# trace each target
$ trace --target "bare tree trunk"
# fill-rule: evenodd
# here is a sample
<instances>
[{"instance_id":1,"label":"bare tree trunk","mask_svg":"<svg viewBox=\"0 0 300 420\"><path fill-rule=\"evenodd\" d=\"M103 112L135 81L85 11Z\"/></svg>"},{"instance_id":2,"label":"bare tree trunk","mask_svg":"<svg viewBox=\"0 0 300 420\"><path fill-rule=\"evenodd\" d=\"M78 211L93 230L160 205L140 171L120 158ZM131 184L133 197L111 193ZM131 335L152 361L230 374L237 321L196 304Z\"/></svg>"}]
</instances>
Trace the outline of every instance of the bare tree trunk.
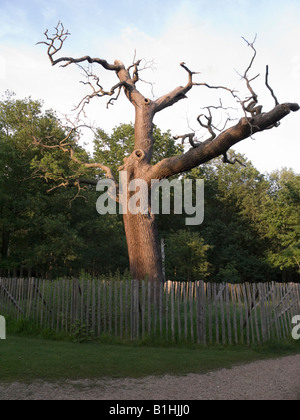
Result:
<instances>
[{"instance_id":1,"label":"bare tree trunk","mask_svg":"<svg viewBox=\"0 0 300 420\"><path fill-rule=\"evenodd\" d=\"M149 281L159 283L163 281L162 260L159 239L158 231L154 215L146 215L140 214L134 215L129 213L123 217L128 249L131 275L135 279L148 279Z\"/></svg>"},{"instance_id":2,"label":"bare tree trunk","mask_svg":"<svg viewBox=\"0 0 300 420\"><path fill-rule=\"evenodd\" d=\"M85 96L78 106L80 114L93 97L109 97L108 106L117 100L122 90L131 104L135 107L135 144L133 153L124 160L124 165L118 170L126 172L125 179L121 183L123 197L129 199L134 193L127 190L127 185L133 180L144 180L151 189L151 180L162 180L190 170L211 160L218 156L223 156L224 163L233 164L239 160L229 161L227 154L230 148L239 142L252 136L256 133L275 128L279 126L279 122L289 114L300 110L299 104L293 103L287 103L279 104L268 82L269 70L267 65L266 78L266 85L275 101L275 106L270 112L262 112L262 106L258 104L258 96L254 91L250 83L257 77L250 79L249 73L256 57L255 40L252 44L247 42L253 51L253 56L243 78L251 95L244 100L237 96L237 92L226 87L220 86L212 86L204 82L199 83L193 82L193 76L199 73L191 71L183 62L179 65L188 73L188 83L184 86L180 86L155 100L148 99L137 89L136 85L140 80L139 75L141 60L135 62L127 68L120 60L115 60L113 64L102 58L93 58L87 55L79 58L65 57L57 58L56 54L61 50L69 34L60 21L56 28L56 33L51 37L46 29L45 35L46 40L39 43L47 45L47 53L52 65L61 64L62 68L74 64L83 63L96 64L108 71L115 72L119 82L109 90L105 90L99 83L99 77L88 70L85 71L88 80L85 84L91 88L91 93ZM200 114L197 120L202 128L206 128L210 137L204 141L196 141L195 133L178 136L183 139L189 138L191 149L182 155L164 159L152 167L151 162L154 142L153 135L153 119L156 114L186 98L188 92L195 86L199 86L226 91L242 106L243 116L238 123L230 128L226 128L229 118L219 135L215 132L216 128L213 123L212 109L218 109L227 110L222 105L218 107L210 106L206 108L207 114ZM145 214L134 214L128 210L124 217L124 223L129 253L131 272L134 279L143 279L147 277L153 282L163 282L162 258L157 228L154 216L151 212L151 201ZM78 159L70 142L70 136L78 129L74 126L64 140L60 140L56 145L43 145L41 140L33 136L33 143L50 149L58 148L65 153L69 153L72 160L88 169L94 168L106 172L106 177L114 181L118 189L120 187L115 179L111 169L99 163L83 163ZM70 181L68 180L60 185L67 186ZM80 181L76 184L80 189Z\"/></svg>"},{"instance_id":3,"label":"bare tree trunk","mask_svg":"<svg viewBox=\"0 0 300 420\"><path fill-rule=\"evenodd\" d=\"M118 169L125 171L127 175L122 186L122 190L126 192L128 202L136 191L127 191L128 186L131 181L140 180L146 182L148 187L147 196L143 198L147 200L146 209L146 214L134 214L128 209L127 214L124 214L123 219L128 249L131 275L133 279L141 280L146 278L153 283L161 283L164 279L162 265L162 259L159 236L156 222L155 215L151 213L151 178L148 176L152 168L151 163L153 144L153 118L154 114L153 110L153 106L149 100L143 98L136 109L135 130L135 150L129 157L124 160L124 166Z\"/></svg>"}]
</instances>

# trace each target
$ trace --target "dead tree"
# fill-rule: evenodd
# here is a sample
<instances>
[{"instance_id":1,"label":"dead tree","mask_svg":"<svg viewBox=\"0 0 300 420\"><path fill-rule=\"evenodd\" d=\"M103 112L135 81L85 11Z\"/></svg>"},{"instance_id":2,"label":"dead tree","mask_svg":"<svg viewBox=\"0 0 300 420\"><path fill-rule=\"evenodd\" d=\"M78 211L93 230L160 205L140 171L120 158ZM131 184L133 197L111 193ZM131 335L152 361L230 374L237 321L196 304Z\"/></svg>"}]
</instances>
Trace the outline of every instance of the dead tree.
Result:
<instances>
[{"instance_id":1,"label":"dead tree","mask_svg":"<svg viewBox=\"0 0 300 420\"><path fill-rule=\"evenodd\" d=\"M274 108L267 112L262 112L262 106L258 104L258 97L251 84L258 76L250 78L249 74L256 56L256 50L253 43L247 44L254 51L250 64L242 77L251 95L244 99L240 99L235 91L223 86L212 86L206 83L194 82L196 73L190 70L185 63L179 63L187 75L187 81L185 85L176 88L156 100L146 97L138 90L137 85L140 80L140 72L141 60L136 61L127 68L119 59L110 64L104 58L93 58L87 55L79 58L58 56L69 34L60 21L53 35L49 35L48 29L45 33L46 40L39 43L47 45L47 51L51 64L55 66L67 67L71 65L97 65L107 71L116 73L116 83L111 89L104 89L100 82L100 78L92 72L91 67L85 68L86 81L84 82L92 91L83 98L77 108L81 112L94 97L109 97L108 105L116 101L123 92L135 110L135 145L131 155L124 160L124 164L119 170L127 171L128 182L134 179L144 179L151 189L151 180L162 180L190 170L219 156L223 156L224 163L235 164L238 160L231 161L227 154L230 148L239 142L250 137L255 134L278 126L281 120L292 112L300 110L298 103L285 103L279 104L268 82L269 71L267 67L266 84L276 102ZM179 156L164 159L155 165L151 164L154 143L153 134L153 120L156 114L186 98L189 91L195 87L200 87L210 89L217 89L231 96L240 105L242 116L235 125L227 127L232 119L228 118L224 127L220 128L213 124L213 108L225 110L220 100L220 105L215 107L211 106L206 108L206 113L199 115L197 120L201 127L208 131L209 137L203 141L197 140L194 132L177 137L188 139L191 147L188 151ZM143 279L147 277L153 282L161 282L163 278L162 258L158 233L154 214L151 213L151 202L148 214L124 214L124 224L128 247L131 273L134 279ZM46 146L41 139L34 138L35 143L45 147L56 147L69 154L71 159L88 168L96 168L105 172L107 177L114 180L117 186L117 181L111 169L99 163L83 163L78 160L70 143L67 138L53 146ZM71 131L76 131L76 127L72 127Z\"/></svg>"}]
</instances>

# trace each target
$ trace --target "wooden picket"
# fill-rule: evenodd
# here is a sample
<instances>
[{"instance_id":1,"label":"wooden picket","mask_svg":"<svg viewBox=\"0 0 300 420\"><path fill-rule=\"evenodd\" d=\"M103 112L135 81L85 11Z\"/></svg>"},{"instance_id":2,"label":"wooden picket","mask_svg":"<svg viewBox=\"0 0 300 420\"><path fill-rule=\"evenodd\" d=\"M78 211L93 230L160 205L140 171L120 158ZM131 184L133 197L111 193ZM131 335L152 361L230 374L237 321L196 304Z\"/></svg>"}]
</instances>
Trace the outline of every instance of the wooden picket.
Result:
<instances>
[{"instance_id":1,"label":"wooden picket","mask_svg":"<svg viewBox=\"0 0 300 420\"><path fill-rule=\"evenodd\" d=\"M28 319L41 329L47 329L68 334L80 333L96 337L109 336L118 340L146 340L165 342L185 342L203 344L240 344L263 343L270 341L288 340L291 335L293 316L300 314L300 285L294 283L282 284L276 283L244 284L206 283L202 281L185 283L169 282L159 285L154 285L146 281L131 280L116 282L92 279L79 279L50 281L34 279L14 279L0 278L0 314L10 319Z\"/></svg>"}]
</instances>

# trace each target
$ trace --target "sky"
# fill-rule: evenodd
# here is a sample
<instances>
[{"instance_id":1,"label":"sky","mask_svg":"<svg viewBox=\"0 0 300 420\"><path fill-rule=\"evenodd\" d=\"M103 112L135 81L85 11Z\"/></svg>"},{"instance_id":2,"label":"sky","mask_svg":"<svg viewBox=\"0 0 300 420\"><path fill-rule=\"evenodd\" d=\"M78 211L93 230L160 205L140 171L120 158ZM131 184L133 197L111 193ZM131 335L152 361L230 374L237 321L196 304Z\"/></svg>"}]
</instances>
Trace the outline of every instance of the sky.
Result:
<instances>
[{"instance_id":1,"label":"sky","mask_svg":"<svg viewBox=\"0 0 300 420\"><path fill-rule=\"evenodd\" d=\"M145 96L156 98L187 82L187 74L179 65L183 60L191 70L201 73L195 76L195 81L227 86L238 90L242 98L249 95L240 76L247 68L251 59L251 50L242 38L252 41L256 35L257 58L251 71L251 76L262 75L252 83L266 112L274 106L274 102L264 83L266 64L270 66L270 82L280 102L300 102L300 0L262 0L258 1L248 0L84 0L0 0L1 25L0 30L0 97L7 89L15 92L18 98L30 97L43 100L45 109L53 108L61 115L73 115L72 110L88 92L87 87L79 82L84 79L81 70L74 66L63 68L57 66L52 67L47 56L45 45L35 45L44 39L44 33L47 28L51 34L60 20L71 34L64 46L63 55L78 57L88 55L105 59L109 62L119 59L128 67L136 57L151 65L140 74L141 78L152 84L139 82L138 87ZM300 173L300 135L298 129L300 114L296 113L287 117L278 128L255 135L255 139L248 139L235 146L234 150L245 155L262 173L288 167ZM195 86L186 99L157 115L154 122L164 131L169 129L173 135L181 135L194 130L199 139L203 134L196 119L206 105L219 105L220 97L224 106L239 107L228 94ZM123 95L112 108L106 109L107 98L95 99L87 109L87 123L92 123L108 132L121 123L134 121L134 109ZM115 73L93 66L104 88L108 90L118 82ZM88 149L91 140L88 134L83 134ZM243 117L242 112L231 111L235 117ZM222 117L216 116L216 123L223 125Z\"/></svg>"}]
</instances>

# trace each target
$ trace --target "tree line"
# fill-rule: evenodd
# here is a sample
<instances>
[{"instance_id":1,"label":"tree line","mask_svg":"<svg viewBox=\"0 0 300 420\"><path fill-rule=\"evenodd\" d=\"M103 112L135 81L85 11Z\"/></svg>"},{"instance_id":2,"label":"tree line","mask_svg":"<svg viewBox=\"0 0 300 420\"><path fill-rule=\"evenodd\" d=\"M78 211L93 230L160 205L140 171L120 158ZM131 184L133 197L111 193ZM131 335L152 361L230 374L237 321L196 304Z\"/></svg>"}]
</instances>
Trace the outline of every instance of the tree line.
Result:
<instances>
[{"instance_id":1,"label":"tree line","mask_svg":"<svg viewBox=\"0 0 300 420\"><path fill-rule=\"evenodd\" d=\"M119 274L129 275L128 253L121 215L99 215L96 210L96 202L99 196L95 186L102 175L91 167L84 167L57 148L50 145L53 138L63 141L66 137L66 131L54 110L43 111L43 102L30 99L17 100L12 93L6 93L0 105L0 275L35 276L47 278L66 277L77 277L85 273L97 277ZM199 226L185 226L185 214L158 215L157 219L160 236L165 245L165 271L167 279L182 281L201 280L223 282L299 281L300 263L300 232L299 215L300 193L300 175L289 169L282 169L269 174L261 174L244 155L228 156L244 164L226 165L220 157L180 175L180 179L205 179L205 215L203 224ZM134 148L134 124L120 124L109 134L98 128L94 130L93 153L87 152L84 147L79 146L75 135L68 138L73 145L78 161L92 162L102 162L112 168L115 173ZM163 132L156 126L153 133L154 139L153 163L183 153L182 145L173 138L170 131ZM41 148L34 138L44 139L48 147Z\"/></svg>"}]
</instances>

